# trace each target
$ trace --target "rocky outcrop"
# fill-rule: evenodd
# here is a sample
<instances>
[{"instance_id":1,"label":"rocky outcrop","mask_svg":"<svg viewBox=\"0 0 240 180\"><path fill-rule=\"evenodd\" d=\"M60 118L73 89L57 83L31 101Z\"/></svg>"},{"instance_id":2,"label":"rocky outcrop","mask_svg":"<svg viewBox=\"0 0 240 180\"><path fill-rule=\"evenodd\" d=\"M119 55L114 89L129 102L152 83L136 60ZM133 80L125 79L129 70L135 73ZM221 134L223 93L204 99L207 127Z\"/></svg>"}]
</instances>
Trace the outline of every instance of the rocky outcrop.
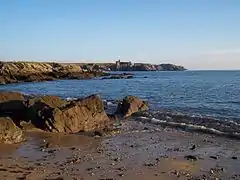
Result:
<instances>
[{"instance_id":1,"label":"rocky outcrop","mask_svg":"<svg viewBox=\"0 0 240 180\"><path fill-rule=\"evenodd\" d=\"M114 65L114 63L109 63L101 64L102 69L107 69L111 71L182 71L187 70L182 66L180 66L172 64L154 64L140 63L122 62L117 61ZM103 68L104 67L106 68Z\"/></svg>"},{"instance_id":2,"label":"rocky outcrop","mask_svg":"<svg viewBox=\"0 0 240 180\"><path fill-rule=\"evenodd\" d=\"M23 130L38 128L44 131L53 132L67 133L90 132L105 132L113 128L113 122L117 121L117 114L110 115L105 112L104 103L98 95L94 95L81 99L69 101L60 98L56 96L44 96L36 97L24 96L17 92L0 92L0 143L16 143L23 140ZM146 103L138 98L133 96L126 96L122 102L118 104L118 108L117 113L125 117L129 117L135 112L147 110L148 108Z\"/></svg>"},{"instance_id":3,"label":"rocky outcrop","mask_svg":"<svg viewBox=\"0 0 240 180\"><path fill-rule=\"evenodd\" d=\"M119 102L116 112L116 114L119 114L123 116L124 117L128 117L135 113L140 111L144 111L148 110L148 106L146 102L143 101L137 97L133 96L127 96L127 98L126 96L120 104Z\"/></svg>"},{"instance_id":4,"label":"rocky outcrop","mask_svg":"<svg viewBox=\"0 0 240 180\"><path fill-rule=\"evenodd\" d=\"M6 117L0 117L0 143L11 144L18 143L24 140L24 138L23 131L18 127L15 124L10 118Z\"/></svg>"},{"instance_id":5,"label":"rocky outcrop","mask_svg":"<svg viewBox=\"0 0 240 180\"><path fill-rule=\"evenodd\" d=\"M186 70L183 66L179 66L172 64L162 64L158 65L150 64L136 63L128 70L135 71L182 71Z\"/></svg>"},{"instance_id":6,"label":"rocky outcrop","mask_svg":"<svg viewBox=\"0 0 240 180\"><path fill-rule=\"evenodd\" d=\"M161 64L159 65L155 68L159 71L185 71L186 69L182 66L180 66L172 64Z\"/></svg>"},{"instance_id":7,"label":"rocky outcrop","mask_svg":"<svg viewBox=\"0 0 240 180\"><path fill-rule=\"evenodd\" d=\"M46 63L28 62L6 62L5 64L4 62L1 68L2 73L5 74L9 73L10 74L27 74L32 73L30 74L47 73L52 72L52 66L50 64Z\"/></svg>"},{"instance_id":8,"label":"rocky outcrop","mask_svg":"<svg viewBox=\"0 0 240 180\"><path fill-rule=\"evenodd\" d=\"M25 101L22 94L13 92L2 92L0 95L1 104L0 102L0 116L7 116L11 117L16 125L21 127L22 122L30 123L35 127L44 130L52 132L59 132L74 133L82 131L88 131L103 130L108 128L111 123L105 111L103 102L99 96L95 95L90 96L84 99L82 99L71 101L62 100L62 99L56 96L49 96L35 97L29 98Z\"/></svg>"},{"instance_id":9,"label":"rocky outcrop","mask_svg":"<svg viewBox=\"0 0 240 180\"><path fill-rule=\"evenodd\" d=\"M102 76L106 74L101 71L90 71L84 72L79 64L61 63L63 64L57 63L48 63L28 62L0 62L0 84L5 84L23 82L32 82L47 81L59 79L90 79L98 76Z\"/></svg>"},{"instance_id":10,"label":"rocky outcrop","mask_svg":"<svg viewBox=\"0 0 240 180\"><path fill-rule=\"evenodd\" d=\"M0 143L16 143L22 141L22 132L21 128L25 130L31 128L37 128L45 131L54 132L72 133L85 132L105 131L110 129L114 118L112 116L108 116L105 111L103 102L99 96L95 95L90 96L83 99L68 101L62 99L56 96L28 97L24 97L22 94L15 92L0 92Z\"/></svg>"},{"instance_id":11,"label":"rocky outcrop","mask_svg":"<svg viewBox=\"0 0 240 180\"><path fill-rule=\"evenodd\" d=\"M97 95L93 95L81 100L74 101L64 107L60 108L51 109L47 109L41 112L42 121L44 125L45 130L53 132L64 132L68 133L87 132L93 131L104 130L108 128L110 124L110 120L104 110L104 105L101 99Z\"/></svg>"}]
</instances>

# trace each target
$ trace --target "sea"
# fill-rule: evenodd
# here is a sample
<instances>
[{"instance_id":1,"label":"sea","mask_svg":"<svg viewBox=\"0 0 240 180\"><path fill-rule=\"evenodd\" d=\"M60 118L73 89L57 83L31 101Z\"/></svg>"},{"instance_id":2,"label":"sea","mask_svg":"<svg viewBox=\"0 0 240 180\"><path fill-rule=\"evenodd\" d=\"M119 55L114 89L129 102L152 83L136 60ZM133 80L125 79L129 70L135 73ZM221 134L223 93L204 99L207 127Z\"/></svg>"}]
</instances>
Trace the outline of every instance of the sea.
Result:
<instances>
[{"instance_id":1,"label":"sea","mask_svg":"<svg viewBox=\"0 0 240 180\"><path fill-rule=\"evenodd\" d=\"M163 71L159 72L127 72L135 74L133 79L104 79L98 78L90 80L61 80L42 82L33 82L3 85L0 86L0 90L17 91L30 95L56 95L66 99L82 98L94 94L99 94L108 105L114 104L115 101L123 99L126 95L132 95L137 96L148 102L150 106L150 111L155 112L182 113L181 114L187 117L202 117L216 119L223 122L233 122L237 123L237 127L240 127L240 71Z\"/></svg>"}]
</instances>

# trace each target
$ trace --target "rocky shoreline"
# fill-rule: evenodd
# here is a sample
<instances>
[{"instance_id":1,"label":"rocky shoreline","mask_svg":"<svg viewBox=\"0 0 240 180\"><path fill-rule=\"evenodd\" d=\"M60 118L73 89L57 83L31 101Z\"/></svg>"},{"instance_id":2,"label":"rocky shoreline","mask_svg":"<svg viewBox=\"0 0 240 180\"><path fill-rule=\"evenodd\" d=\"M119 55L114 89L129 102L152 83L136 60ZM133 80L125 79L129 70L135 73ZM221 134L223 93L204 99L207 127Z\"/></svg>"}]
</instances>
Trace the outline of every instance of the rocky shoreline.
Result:
<instances>
[{"instance_id":1,"label":"rocky shoreline","mask_svg":"<svg viewBox=\"0 0 240 180\"><path fill-rule=\"evenodd\" d=\"M91 79L97 77L105 76L110 74L100 71L89 71L82 69L80 65L72 64L49 63L27 62L1 62L0 65L0 84L6 84L24 82L35 82L46 81L70 79Z\"/></svg>"},{"instance_id":2,"label":"rocky shoreline","mask_svg":"<svg viewBox=\"0 0 240 180\"><path fill-rule=\"evenodd\" d=\"M24 131L34 129L38 129L47 132L65 133L69 134L83 132L88 132L100 134L111 131L112 129L112 125L117 118L117 116L124 117L130 116L135 112L147 110L148 108L145 102L133 96L129 96L125 98L119 104L114 114L107 114L105 111L104 103L98 95L92 95L83 99L72 100L68 101L56 96L51 96L29 97L17 92L0 92L0 142L10 144L20 142L24 140Z\"/></svg>"},{"instance_id":3,"label":"rocky shoreline","mask_svg":"<svg viewBox=\"0 0 240 180\"><path fill-rule=\"evenodd\" d=\"M97 95L92 95L82 99L65 100L55 96L27 96L17 92L0 92L0 179L30 179L34 180L73 179L104 179L171 179L238 179L240 175L236 169L240 166L238 159L240 155L239 146L239 141L235 139L228 139L208 133L193 132L166 124L153 123L145 117L151 118L152 114L148 110L148 104L137 97L129 96L117 102L115 110L109 113L105 102ZM181 123L185 121L185 116L158 113L155 117ZM208 119L210 126L212 125L212 120ZM192 118L192 122L196 120L200 123L196 118Z\"/></svg>"},{"instance_id":4,"label":"rocky shoreline","mask_svg":"<svg viewBox=\"0 0 240 180\"><path fill-rule=\"evenodd\" d=\"M103 77L103 79L126 79L131 78L134 76L129 74L125 74L119 75L120 74L111 75L108 71L117 71L116 65L112 63L98 64L90 64L68 63L51 63L29 62L0 62L0 85L13 83L28 82L33 82L48 81L70 79L90 79L98 77ZM186 69L181 66L171 65L173 64L155 65L143 64L139 64L135 69L135 66L126 68L120 70L127 71L182 71ZM109 75L111 77L105 77Z\"/></svg>"}]
</instances>

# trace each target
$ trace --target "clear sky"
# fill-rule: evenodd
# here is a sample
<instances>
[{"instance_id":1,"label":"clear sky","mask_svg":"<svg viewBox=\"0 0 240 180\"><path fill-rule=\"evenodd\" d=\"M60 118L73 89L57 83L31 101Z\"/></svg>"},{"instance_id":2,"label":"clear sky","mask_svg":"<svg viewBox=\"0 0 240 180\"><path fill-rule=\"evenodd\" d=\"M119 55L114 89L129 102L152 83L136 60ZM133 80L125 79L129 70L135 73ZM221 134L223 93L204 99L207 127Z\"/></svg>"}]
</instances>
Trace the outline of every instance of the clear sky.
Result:
<instances>
[{"instance_id":1,"label":"clear sky","mask_svg":"<svg viewBox=\"0 0 240 180\"><path fill-rule=\"evenodd\" d=\"M87 61L96 62L112 62L116 60L116 56L120 56L122 60L137 62L164 63L173 63L185 66L190 69L240 69L240 0L0 0L0 60L30 60L47 61L51 60L71 62L83 62Z\"/></svg>"}]
</instances>

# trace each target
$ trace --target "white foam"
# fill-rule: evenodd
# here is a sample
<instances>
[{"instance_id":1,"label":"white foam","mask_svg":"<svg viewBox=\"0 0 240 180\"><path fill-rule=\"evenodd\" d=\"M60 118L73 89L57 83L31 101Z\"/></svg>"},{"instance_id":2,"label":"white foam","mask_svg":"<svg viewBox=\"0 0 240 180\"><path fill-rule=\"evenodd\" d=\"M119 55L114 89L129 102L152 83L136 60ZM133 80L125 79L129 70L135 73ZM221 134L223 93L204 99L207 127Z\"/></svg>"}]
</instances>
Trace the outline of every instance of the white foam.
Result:
<instances>
[{"instance_id":1,"label":"white foam","mask_svg":"<svg viewBox=\"0 0 240 180\"><path fill-rule=\"evenodd\" d=\"M205 132L205 133L209 133L218 135L227 136L231 136L240 139L240 133L232 133L220 131L216 129L212 128L209 128L205 126L201 125L197 125L184 123L172 122L164 120L157 119L155 118L150 118L152 119L145 117L139 117L141 120L150 122L150 123L158 125L166 125L172 127L176 127L185 129L189 130Z\"/></svg>"},{"instance_id":2,"label":"white foam","mask_svg":"<svg viewBox=\"0 0 240 180\"><path fill-rule=\"evenodd\" d=\"M73 100L77 100L77 98L75 98L67 97L66 100L69 101Z\"/></svg>"},{"instance_id":3,"label":"white foam","mask_svg":"<svg viewBox=\"0 0 240 180\"><path fill-rule=\"evenodd\" d=\"M113 103L108 101L107 104L108 105L113 105Z\"/></svg>"}]
</instances>

